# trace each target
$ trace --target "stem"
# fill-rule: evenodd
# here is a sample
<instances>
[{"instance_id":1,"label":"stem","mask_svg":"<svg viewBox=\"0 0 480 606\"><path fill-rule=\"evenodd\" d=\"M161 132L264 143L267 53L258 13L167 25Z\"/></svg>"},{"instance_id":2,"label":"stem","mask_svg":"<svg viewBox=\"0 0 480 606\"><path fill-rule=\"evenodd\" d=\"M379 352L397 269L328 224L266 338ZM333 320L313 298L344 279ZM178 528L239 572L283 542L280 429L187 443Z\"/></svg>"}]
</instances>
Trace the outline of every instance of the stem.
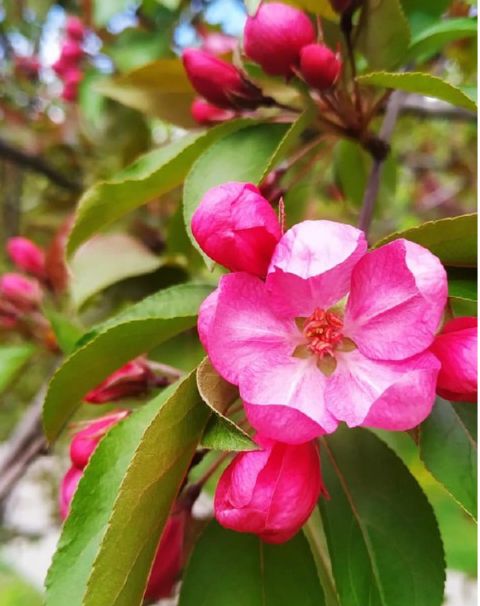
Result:
<instances>
[{"instance_id":1,"label":"stem","mask_svg":"<svg viewBox=\"0 0 480 606\"><path fill-rule=\"evenodd\" d=\"M204 485L217 470L224 461L230 456L231 452L226 452L221 455L206 471L196 482L188 486L184 491L182 495L179 499L179 503L186 509L190 511L199 496Z\"/></svg>"},{"instance_id":2,"label":"stem","mask_svg":"<svg viewBox=\"0 0 480 606\"><path fill-rule=\"evenodd\" d=\"M385 160L388 154L383 153L377 156L374 155L374 162L367 184L365 192L361 211L359 219L359 226L367 235L371 224L376 201L377 200L381 177ZM380 132L379 141L387 145L391 138L401 107L403 100L405 94L400 91L396 91L390 98L385 117Z\"/></svg>"},{"instance_id":3,"label":"stem","mask_svg":"<svg viewBox=\"0 0 480 606\"><path fill-rule=\"evenodd\" d=\"M352 39L352 32L353 26L351 13L344 13L341 19L341 29L344 35L347 49L347 54L351 70L351 74L354 88L354 101L357 114L360 122L362 121L362 109L359 85L356 80L357 72Z\"/></svg>"}]
</instances>

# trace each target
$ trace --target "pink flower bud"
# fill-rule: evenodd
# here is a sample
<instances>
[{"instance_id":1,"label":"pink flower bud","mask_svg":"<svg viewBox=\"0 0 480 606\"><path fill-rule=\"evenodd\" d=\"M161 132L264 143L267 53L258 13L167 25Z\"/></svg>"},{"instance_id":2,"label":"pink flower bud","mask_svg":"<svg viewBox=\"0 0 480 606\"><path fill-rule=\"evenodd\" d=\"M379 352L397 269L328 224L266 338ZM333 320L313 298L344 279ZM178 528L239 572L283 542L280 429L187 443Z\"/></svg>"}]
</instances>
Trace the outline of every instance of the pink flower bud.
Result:
<instances>
[{"instance_id":1,"label":"pink flower bud","mask_svg":"<svg viewBox=\"0 0 480 606\"><path fill-rule=\"evenodd\" d=\"M437 381L437 392L441 397L453 401L475 402L477 398L478 371L477 366L477 344L478 340L477 329L477 317L461 317L452 320L446 324L440 334L436 337L431 349L432 353L440 360L441 366Z\"/></svg>"},{"instance_id":2,"label":"pink flower bud","mask_svg":"<svg viewBox=\"0 0 480 606\"><path fill-rule=\"evenodd\" d=\"M314 88L321 90L325 90L332 87L336 82L341 72L342 66L342 62L338 55L326 46L321 44L311 44L302 49L300 58L301 72L307 83Z\"/></svg>"},{"instance_id":3,"label":"pink flower bud","mask_svg":"<svg viewBox=\"0 0 480 606\"><path fill-rule=\"evenodd\" d=\"M79 68L75 66L70 66L67 70L64 75L64 80L65 86L71 86L78 87L83 78L83 72Z\"/></svg>"},{"instance_id":4,"label":"pink flower bud","mask_svg":"<svg viewBox=\"0 0 480 606\"><path fill-rule=\"evenodd\" d=\"M84 53L81 46L78 41L74 40L65 40L62 46L61 52L60 59L71 66L75 65L82 57Z\"/></svg>"},{"instance_id":5,"label":"pink flower bud","mask_svg":"<svg viewBox=\"0 0 480 606\"><path fill-rule=\"evenodd\" d=\"M78 83L72 82L65 84L61 94L61 98L65 101L71 103L75 102L78 96Z\"/></svg>"},{"instance_id":6,"label":"pink flower bud","mask_svg":"<svg viewBox=\"0 0 480 606\"><path fill-rule=\"evenodd\" d=\"M282 75L288 77L292 75L292 69L298 65L301 48L315 42L315 30L308 16L300 10L282 3L273 2L262 4L255 15L247 18L244 34L244 47L246 55L251 59L259 64L266 73L273 75Z\"/></svg>"},{"instance_id":7,"label":"pink flower bud","mask_svg":"<svg viewBox=\"0 0 480 606\"><path fill-rule=\"evenodd\" d=\"M21 237L14 237L7 240L6 250L13 263L20 269L33 274L39 277L44 277L45 273L45 255L42 249L35 244L29 239Z\"/></svg>"},{"instance_id":8,"label":"pink flower bud","mask_svg":"<svg viewBox=\"0 0 480 606\"><path fill-rule=\"evenodd\" d=\"M172 514L168 519L163 532L151 570L144 598L148 600L157 601L171 596L176 582L183 564L183 548L185 528L185 512Z\"/></svg>"},{"instance_id":9,"label":"pink flower bud","mask_svg":"<svg viewBox=\"0 0 480 606\"><path fill-rule=\"evenodd\" d=\"M198 98L193 101L191 108L191 115L198 124L205 125L213 124L225 121L231 119L235 116L234 112L229 110L223 109Z\"/></svg>"},{"instance_id":10,"label":"pink flower bud","mask_svg":"<svg viewBox=\"0 0 480 606\"><path fill-rule=\"evenodd\" d=\"M264 541L271 543L282 543L292 538L308 519L320 495L324 491L317 448L314 442L309 442L299 445L288 445L257 436L256 440L263 450L242 453L236 456L220 478L216 491L214 504L216 517L220 524L227 528L241 532L257 533Z\"/></svg>"},{"instance_id":11,"label":"pink flower bud","mask_svg":"<svg viewBox=\"0 0 480 606\"><path fill-rule=\"evenodd\" d=\"M281 236L281 228L274 210L261 194L258 188L252 184L237 182L229 182L208 190L192 217L192 232L199 245L210 258L232 271L245 271L262 277L265 276L275 247Z\"/></svg>"},{"instance_id":12,"label":"pink flower bud","mask_svg":"<svg viewBox=\"0 0 480 606\"><path fill-rule=\"evenodd\" d=\"M26 310L31 309L37 306L41 303L43 295L41 287L37 280L30 279L16 273L7 273L0 277L0 297L17 306L22 310Z\"/></svg>"},{"instance_id":13,"label":"pink flower bud","mask_svg":"<svg viewBox=\"0 0 480 606\"><path fill-rule=\"evenodd\" d=\"M153 374L144 358L140 357L127 363L112 374L104 381L94 389L88 392L84 399L90 403L103 403L122 399L139 395L147 391L153 379Z\"/></svg>"},{"instance_id":14,"label":"pink flower bud","mask_svg":"<svg viewBox=\"0 0 480 606\"><path fill-rule=\"evenodd\" d=\"M67 471L62 481L60 489L59 502L60 514L62 519L65 520L69 514L71 501L78 486L78 484L82 476L82 470L72 466Z\"/></svg>"},{"instance_id":15,"label":"pink flower bud","mask_svg":"<svg viewBox=\"0 0 480 606\"><path fill-rule=\"evenodd\" d=\"M88 426L76 433L72 440L70 447L70 457L73 464L80 469L84 469L97 446L100 441L109 430L113 426L130 414L128 410L122 410L100 418L88 424Z\"/></svg>"},{"instance_id":16,"label":"pink flower bud","mask_svg":"<svg viewBox=\"0 0 480 606\"><path fill-rule=\"evenodd\" d=\"M80 42L83 40L85 33L85 27L81 19L75 16L68 16L67 19L65 29L66 33L69 38Z\"/></svg>"},{"instance_id":17,"label":"pink flower bud","mask_svg":"<svg viewBox=\"0 0 480 606\"><path fill-rule=\"evenodd\" d=\"M209 102L219 107L228 109L235 108L254 109L260 105L263 99L261 91L245 78L241 72L234 66L206 52L196 49L187 49L183 52L182 59L187 75L194 89Z\"/></svg>"},{"instance_id":18,"label":"pink flower bud","mask_svg":"<svg viewBox=\"0 0 480 606\"><path fill-rule=\"evenodd\" d=\"M71 66L69 62L60 56L52 65L52 68L55 73L61 78L63 78L65 73L69 70Z\"/></svg>"}]
</instances>

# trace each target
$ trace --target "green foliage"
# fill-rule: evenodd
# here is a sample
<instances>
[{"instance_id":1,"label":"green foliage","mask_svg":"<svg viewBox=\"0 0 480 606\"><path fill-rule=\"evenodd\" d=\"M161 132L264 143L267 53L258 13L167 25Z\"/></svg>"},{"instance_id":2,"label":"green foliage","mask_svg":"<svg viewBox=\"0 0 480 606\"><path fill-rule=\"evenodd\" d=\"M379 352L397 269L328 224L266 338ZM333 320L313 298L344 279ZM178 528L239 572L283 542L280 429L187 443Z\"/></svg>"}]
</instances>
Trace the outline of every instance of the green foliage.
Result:
<instances>
[{"instance_id":1,"label":"green foliage","mask_svg":"<svg viewBox=\"0 0 480 606\"><path fill-rule=\"evenodd\" d=\"M474 37L477 35L477 24L476 20L468 18L458 18L438 22L423 30L417 35L413 39L408 52L408 57L412 59L420 58L424 60L429 58L434 54L442 49L448 43L467 38Z\"/></svg>"},{"instance_id":2,"label":"green foliage","mask_svg":"<svg viewBox=\"0 0 480 606\"><path fill-rule=\"evenodd\" d=\"M186 570L180 596L179 606L197 606L201 604L212 606L296 606L324 606L324 599L311 552L305 537L300 533L287 543L280 545L271 545L264 543L254 535L237 533L223 529L215 522L211 522L197 543Z\"/></svg>"},{"instance_id":3,"label":"green foliage","mask_svg":"<svg viewBox=\"0 0 480 606\"><path fill-rule=\"evenodd\" d=\"M30 344L26 343L19 345L4 345L0 347L0 393L6 389L15 378L34 353L36 348Z\"/></svg>"}]
</instances>

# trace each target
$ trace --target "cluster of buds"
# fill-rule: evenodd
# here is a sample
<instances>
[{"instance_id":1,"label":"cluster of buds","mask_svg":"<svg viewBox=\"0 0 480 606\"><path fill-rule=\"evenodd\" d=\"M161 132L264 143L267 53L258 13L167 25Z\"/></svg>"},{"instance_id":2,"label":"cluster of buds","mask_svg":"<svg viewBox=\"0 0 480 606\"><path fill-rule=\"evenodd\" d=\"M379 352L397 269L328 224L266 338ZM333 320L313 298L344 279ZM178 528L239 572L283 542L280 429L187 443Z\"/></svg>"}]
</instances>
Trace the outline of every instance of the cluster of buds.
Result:
<instances>
[{"instance_id":1,"label":"cluster of buds","mask_svg":"<svg viewBox=\"0 0 480 606\"><path fill-rule=\"evenodd\" d=\"M342 64L339 55L323 44L316 42L316 32L310 17L296 8L281 3L274 2L262 4L255 15L248 17L245 25L243 46L246 57L259 65L265 73L274 76L281 76L289 80L295 76L301 78L312 88L322 92L331 89L337 81L341 72ZM204 124L224 121L232 116L225 111L235 112L254 109L275 104L272 99L263 95L261 91L241 70L204 49L186 49L183 54L183 60L186 72L194 88L206 101L196 101L192 107L192 115L197 122Z\"/></svg>"},{"instance_id":2,"label":"cluster of buds","mask_svg":"<svg viewBox=\"0 0 480 606\"><path fill-rule=\"evenodd\" d=\"M77 99L79 85L84 76L80 66L84 55L82 45L85 35L85 28L81 20L77 17L73 16L68 16L65 28L65 38L62 44L60 56L53 65L53 69L62 81L64 86L62 93L63 100L69 102L73 102Z\"/></svg>"},{"instance_id":3,"label":"cluster of buds","mask_svg":"<svg viewBox=\"0 0 480 606\"><path fill-rule=\"evenodd\" d=\"M34 81L38 79L41 66L39 58L35 55L26 56L20 55L14 55L14 66L15 72L17 76L25 78L28 80Z\"/></svg>"},{"instance_id":4,"label":"cluster of buds","mask_svg":"<svg viewBox=\"0 0 480 606\"><path fill-rule=\"evenodd\" d=\"M171 596L183 564L185 526L187 513L184 509L172 511L167 521L159 543L148 581L144 598L150 601L154 601ZM129 410L120 410L90 422L82 429L75 434L70 445L70 456L71 466L65 474L61 483L59 498L60 515L64 521L69 515L71 502L76 491L81 478L88 463L99 443L113 426L128 416Z\"/></svg>"}]
</instances>

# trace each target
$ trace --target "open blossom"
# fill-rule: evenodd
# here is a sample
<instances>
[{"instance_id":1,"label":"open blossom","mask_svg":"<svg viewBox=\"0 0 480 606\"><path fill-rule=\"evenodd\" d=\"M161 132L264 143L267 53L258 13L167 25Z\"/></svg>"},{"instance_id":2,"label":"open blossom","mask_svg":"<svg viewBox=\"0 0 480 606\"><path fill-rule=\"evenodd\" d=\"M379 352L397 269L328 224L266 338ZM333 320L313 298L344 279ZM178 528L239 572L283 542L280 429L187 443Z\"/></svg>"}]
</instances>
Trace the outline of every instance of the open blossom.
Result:
<instances>
[{"instance_id":1,"label":"open blossom","mask_svg":"<svg viewBox=\"0 0 480 606\"><path fill-rule=\"evenodd\" d=\"M406 430L419 424L431 412L440 363L429 350L443 314L447 295L446 273L438 258L417 244L399 239L368 253L364 233L350 226L329 221L305 221L288 230L276 246L265 281L247 273L232 273L221 278L217 291L209 297L200 311L199 329L213 365L226 380L238 386L251 424L265 436L287 443L301 443L335 430L340 420L351 426L361 425L394 430Z\"/></svg>"},{"instance_id":2,"label":"open blossom","mask_svg":"<svg viewBox=\"0 0 480 606\"><path fill-rule=\"evenodd\" d=\"M30 240L23 237L13 237L8 240L6 247L7 252L14 264L20 269L39 277L43 277L45 273L45 255L42 249Z\"/></svg>"},{"instance_id":3,"label":"open blossom","mask_svg":"<svg viewBox=\"0 0 480 606\"><path fill-rule=\"evenodd\" d=\"M438 376L437 387L437 393L446 399L453 401L475 402L477 398L478 370L477 366L478 324L476 317L459 317L448 322L443 328L440 334L436 337L431 350L441 363L441 368Z\"/></svg>"},{"instance_id":4,"label":"open blossom","mask_svg":"<svg viewBox=\"0 0 480 606\"><path fill-rule=\"evenodd\" d=\"M281 543L290 539L304 524L312 512L323 489L319 458L315 443L311 442L299 445L287 445L257 436L256 441L263 448L260 450L238 454L224 472L220 479L216 490L214 506L216 518L224 527L238 531L258 534L265 541L271 543Z\"/></svg>"},{"instance_id":5,"label":"open blossom","mask_svg":"<svg viewBox=\"0 0 480 606\"><path fill-rule=\"evenodd\" d=\"M206 193L192 217L192 231L196 240L209 257L232 271L244 271L261 276L265 276L274 249L281 236L281 228L275 212L269 203L261 194L258 188L251 184L236 182L229 182L211 189Z\"/></svg>"},{"instance_id":6,"label":"open blossom","mask_svg":"<svg viewBox=\"0 0 480 606\"><path fill-rule=\"evenodd\" d=\"M308 16L300 10L282 3L272 2L261 4L256 14L247 18L244 33L244 47L246 55L251 59L259 64L266 73L273 75L291 76L294 68L298 66L301 48L315 41L315 30Z\"/></svg>"},{"instance_id":7,"label":"open blossom","mask_svg":"<svg viewBox=\"0 0 480 606\"><path fill-rule=\"evenodd\" d=\"M140 357L127 363L108 377L102 383L92 390L89 391L84 398L88 403L102 403L119 400L125 398L131 397L145 393L148 389L153 378L153 374L144 358Z\"/></svg>"}]
</instances>

